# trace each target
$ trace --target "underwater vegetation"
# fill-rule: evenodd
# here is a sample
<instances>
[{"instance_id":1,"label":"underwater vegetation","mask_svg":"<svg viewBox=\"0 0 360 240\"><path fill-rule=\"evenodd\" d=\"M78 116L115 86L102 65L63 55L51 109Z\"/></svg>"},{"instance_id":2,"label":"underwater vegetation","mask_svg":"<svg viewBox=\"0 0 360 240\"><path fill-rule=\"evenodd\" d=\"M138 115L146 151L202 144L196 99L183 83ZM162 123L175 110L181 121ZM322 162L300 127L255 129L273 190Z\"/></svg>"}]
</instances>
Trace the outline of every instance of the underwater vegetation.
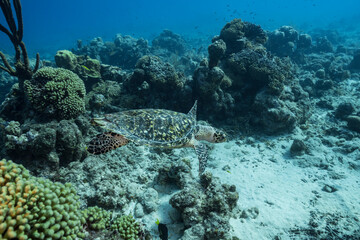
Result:
<instances>
[{"instance_id":1,"label":"underwater vegetation","mask_svg":"<svg viewBox=\"0 0 360 240\"><path fill-rule=\"evenodd\" d=\"M59 49L52 59L29 58L23 38L22 10L20 1L0 0L0 4L7 26L0 25L1 33L9 39L15 50L13 56L0 51L0 160L0 215L0 239L178 239L182 240L291 239L359 239L359 203L353 199L359 194L357 181L360 155L360 52L355 35L348 34L347 40L334 30L314 30L306 33L286 25L269 31L254 23L237 18L227 22L212 39L189 39L166 29L151 40L117 33L111 42L97 37L88 42L78 40L74 49Z\"/></svg>"}]
</instances>

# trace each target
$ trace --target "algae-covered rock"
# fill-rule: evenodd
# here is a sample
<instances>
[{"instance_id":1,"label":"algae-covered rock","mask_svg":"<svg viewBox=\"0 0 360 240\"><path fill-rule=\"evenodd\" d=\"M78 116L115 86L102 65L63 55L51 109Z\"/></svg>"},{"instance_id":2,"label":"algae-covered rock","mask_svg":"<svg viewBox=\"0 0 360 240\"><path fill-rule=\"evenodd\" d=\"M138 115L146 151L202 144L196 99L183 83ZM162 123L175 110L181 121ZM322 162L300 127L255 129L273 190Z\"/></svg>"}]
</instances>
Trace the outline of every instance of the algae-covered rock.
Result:
<instances>
[{"instance_id":1,"label":"algae-covered rock","mask_svg":"<svg viewBox=\"0 0 360 240\"><path fill-rule=\"evenodd\" d=\"M61 166L65 166L74 161L79 161L83 159L88 155L84 143L84 137L91 126L89 122L85 117L79 117L75 120L69 120L53 121L46 123L28 123L20 124L19 122L11 121L3 131L0 131L3 135L0 137L4 140L3 149L7 156L11 157L12 160L23 163L30 171L42 172L45 171L51 171L46 173L49 177L56 173L55 171Z\"/></svg>"},{"instance_id":2,"label":"algae-covered rock","mask_svg":"<svg viewBox=\"0 0 360 240\"><path fill-rule=\"evenodd\" d=\"M219 40L215 40L212 44L208 46L209 60L209 67L211 68L217 66L217 65L219 61L224 55L226 51L226 43L221 39L217 39Z\"/></svg>"},{"instance_id":3,"label":"algae-covered rock","mask_svg":"<svg viewBox=\"0 0 360 240\"><path fill-rule=\"evenodd\" d=\"M221 184L218 178L214 177L208 172L206 172L200 176L200 183L190 182L184 186L182 190L171 197L170 202L171 206L178 210L181 214L185 229L184 236L188 236L197 235L193 232L196 228L199 232L203 232L202 236L206 239L231 239L231 228L229 221L231 213L236 206L239 197L234 185ZM185 237L181 239L186 239Z\"/></svg>"},{"instance_id":4,"label":"algae-covered rock","mask_svg":"<svg viewBox=\"0 0 360 240\"><path fill-rule=\"evenodd\" d=\"M347 127L352 130L356 132L360 133L360 117L358 116L357 116L352 115L348 116L346 120L347 122Z\"/></svg>"},{"instance_id":5,"label":"algae-covered rock","mask_svg":"<svg viewBox=\"0 0 360 240\"><path fill-rule=\"evenodd\" d=\"M274 54L278 56L283 57L289 56L292 57L297 49L298 45L299 45L303 48L308 45L308 40L306 37L306 35L302 35L301 39L302 39L301 43L299 44L298 44L299 40L299 33L293 27L289 26L283 26L273 31L268 34L269 38L269 39L266 45L268 50ZM310 39L310 46L311 44L311 37Z\"/></svg>"},{"instance_id":6,"label":"algae-covered rock","mask_svg":"<svg viewBox=\"0 0 360 240\"><path fill-rule=\"evenodd\" d=\"M55 57L55 61L57 66L63 68L73 71L76 67L78 63L77 58L77 57L75 54L68 50L60 50L56 53Z\"/></svg>"},{"instance_id":7,"label":"algae-covered rock","mask_svg":"<svg viewBox=\"0 0 360 240\"><path fill-rule=\"evenodd\" d=\"M152 41L152 47L156 49L166 49L171 52L181 55L185 53L186 45L185 41L180 35L176 34L169 30L163 30L163 32Z\"/></svg>"},{"instance_id":8,"label":"algae-covered rock","mask_svg":"<svg viewBox=\"0 0 360 240\"><path fill-rule=\"evenodd\" d=\"M84 98L86 93L84 83L76 74L68 70L61 68L44 67L37 71L33 76L31 80L25 80L24 85L26 94L33 108L38 112L53 118L62 119L69 119L74 118L84 112L85 108L85 102Z\"/></svg>"},{"instance_id":9,"label":"algae-covered rock","mask_svg":"<svg viewBox=\"0 0 360 240\"><path fill-rule=\"evenodd\" d=\"M64 68L70 70L75 73L83 80L85 84L87 89L91 89L93 84L98 82L101 78L101 66L99 60L90 58L89 56L81 55L80 56L76 55L70 51L66 50L59 50L55 56L55 60L57 67Z\"/></svg>"},{"instance_id":10,"label":"algae-covered rock","mask_svg":"<svg viewBox=\"0 0 360 240\"><path fill-rule=\"evenodd\" d=\"M235 19L230 22L226 24L223 28L220 33L220 38L224 40L228 47L230 45L232 49L236 48L240 50L238 47L244 46L241 40L242 38L246 41L251 41L255 43L264 44L267 40L267 36L264 30L258 25L249 22L243 21L240 19ZM248 46L249 42L244 45Z\"/></svg>"},{"instance_id":11,"label":"algae-covered rock","mask_svg":"<svg viewBox=\"0 0 360 240\"><path fill-rule=\"evenodd\" d=\"M183 111L184 106L188 107L188 105L193 104L190 101L191 88L186 88L186 81L189 80L185 78L182 72L178 72L171 64L164 62L158 57L147 55L140 58L136 65L136 68L130 77L123 82L123 94L117 98L121 98L121 105L131 108L171 108L178 111Z\"/></svg>"},{"instance_id":12,"label":"algae-covered rock","mask_svg":"<svg viewBox=\"0 0 360 240\"><path fill-rule=\"evenodd\" d=\"M163 63L159 57L147 55L139 59L139 60L136 64L136 69L138 69L137 73L132 76L130 80L130 86L135 87L139 87L146 82L150 86L148 87L155 90L166 91L180 89L184 86L180 75L175 70L173 66L167 63Z\"/></svg>"},{"instance_id":13,"label":"algae-covered rock","mask_svg":"<svg viewBox=\"0 0 360 240\"><path fill-rule=\"evenodd\" d=\"M199 67L195 72L193 77L197 80L196 89L197 92L200 93L200 96L204 96L204 98L208 98L208 96L214 94L214 93L219 87L225 76L223 70L218 67L214 67L210 69L206 67Z\"/></svg>"}]
</instances>

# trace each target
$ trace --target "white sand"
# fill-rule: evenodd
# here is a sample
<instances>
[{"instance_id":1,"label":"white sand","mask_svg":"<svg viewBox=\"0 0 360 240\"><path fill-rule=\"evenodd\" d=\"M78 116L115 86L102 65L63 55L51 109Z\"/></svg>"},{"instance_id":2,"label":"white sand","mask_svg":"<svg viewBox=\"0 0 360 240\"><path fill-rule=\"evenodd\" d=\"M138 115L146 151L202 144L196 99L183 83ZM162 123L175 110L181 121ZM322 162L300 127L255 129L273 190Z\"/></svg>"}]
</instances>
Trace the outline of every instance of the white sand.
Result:
<instances>
[{"instance_id":1,"label":"white sand","mask_svg":"<svg viewBox=\"0 0 360 240\"><path fill-rule=\"evenodd\" d=\"M316 167L299 167L294 164L289 152L292 142L290 138L283 137L270 139L266 141L252 144L245 144L240 140L237 145L234 141L223 144L217 144L211 154L216 162L211 163L214 167L211 171L225 183L236 185L239 196L238 206L243 210L250 208L258 208L260 214L254 219L247 219L239 218L231 220L235 235L242 239L271 239L277 235L284 239L291 238L287 230L297 227L307 227L310 215L310 211L315 210L329 213L342 212L346 215L359 216L360 212L360 202L358 198L360 191L359 185L360 175L357 171L348 169L347 164L336 166L336 172L341 174L345 178L336 180L329 178L329 170L322 170ZM316 156L303 155L296 161L306 161L312 158L326 158L325 152L319 149ZM338 187L338 191L330 193L321 190L325 184ZM230 168L230 173L221 169L227 164ZM270 143L274 143L272 149L265 146ZM319 194L320 198L316 201L315 193Z\"/></svg>"}]
</instances>

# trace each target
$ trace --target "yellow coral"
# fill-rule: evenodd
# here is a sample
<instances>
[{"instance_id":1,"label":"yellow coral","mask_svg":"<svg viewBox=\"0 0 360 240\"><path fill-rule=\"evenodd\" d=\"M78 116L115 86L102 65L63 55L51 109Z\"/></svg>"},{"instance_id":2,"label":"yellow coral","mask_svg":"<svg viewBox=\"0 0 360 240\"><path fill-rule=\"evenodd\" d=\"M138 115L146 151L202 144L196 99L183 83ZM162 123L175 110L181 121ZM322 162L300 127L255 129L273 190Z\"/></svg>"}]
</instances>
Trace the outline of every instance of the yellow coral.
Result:
<instances>
[{"instance_id":1,"label":"yellow coral","mask_svg":"<svg viewBox=\"0 0 360 240\"><path fill-rule=\"evenodd\" d=\"M22 166L4 159L0 161L0 239L17 239L21 240L32 239L58 239L62 238L71 239L83 238L82 228L81 224L82 216L79 206L78 197L70 184L53 183L48 180L30 176L29 172Z\"/></svg>"}]
</instances>

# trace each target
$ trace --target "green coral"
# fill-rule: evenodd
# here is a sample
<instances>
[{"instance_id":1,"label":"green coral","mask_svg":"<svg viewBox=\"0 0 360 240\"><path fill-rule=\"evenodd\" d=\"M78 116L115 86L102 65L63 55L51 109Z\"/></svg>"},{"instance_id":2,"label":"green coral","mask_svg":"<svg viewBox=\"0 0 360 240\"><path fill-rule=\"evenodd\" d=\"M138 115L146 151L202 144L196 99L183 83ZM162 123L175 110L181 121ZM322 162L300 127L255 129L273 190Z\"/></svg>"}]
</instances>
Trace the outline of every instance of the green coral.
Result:
<instances>
[{"instance_id":1,"label":"green coral","mask_svg":"<svg viewBox=\"0 0 360 240\"><path fill-rule=\"evenodd\" d=\"M112 230L116 230L120 235L122 239L127 240L134 240L138 239L139 235L141 232L140 223L136 222L132 215L125 215L115 219L112 224L111 227Z\"/></svg>"},{"instance_id":2,"label":"green coral","mask_svg":"<svg viewBox=\"0 0 360 240\"><path fill-rule=\"evenodd\" d=\"M66 119L74 118L84 112L85 108L85 100L84 100L86 92L84 82L74 73L68 70L61 68L44 67L37 71L33 76L31 80L25 80L24 85L26 94L34 109L40 112L48 114L57 118Z\"/></svg>"},{"instance_id":3,"label":"green coral","mask_svg":"<svg viewBox=\"0 0 360 240\"><path fill-rule=\"evenodd\" d=\"M70 184L53 183L48 180L31 176L27 170L21 165L2 159L0 163L0 239L16 239L20 240L41 239L80 239L85 237L82 231L82 224L84 221L79 206L78 197Z\"/></svg>"},{"instance_id":4,"label":"green coral","mask_svg":"<svg viewBox=\"0 0 360 240\"><path fill-rule=\"evenodd\" d=\"M111 226L110 225L111 212L107 211L96 206L94 207L90 207L82 211L83 216L89 229L96 230L103 230Z\"/></svg>"}]
</instances>

